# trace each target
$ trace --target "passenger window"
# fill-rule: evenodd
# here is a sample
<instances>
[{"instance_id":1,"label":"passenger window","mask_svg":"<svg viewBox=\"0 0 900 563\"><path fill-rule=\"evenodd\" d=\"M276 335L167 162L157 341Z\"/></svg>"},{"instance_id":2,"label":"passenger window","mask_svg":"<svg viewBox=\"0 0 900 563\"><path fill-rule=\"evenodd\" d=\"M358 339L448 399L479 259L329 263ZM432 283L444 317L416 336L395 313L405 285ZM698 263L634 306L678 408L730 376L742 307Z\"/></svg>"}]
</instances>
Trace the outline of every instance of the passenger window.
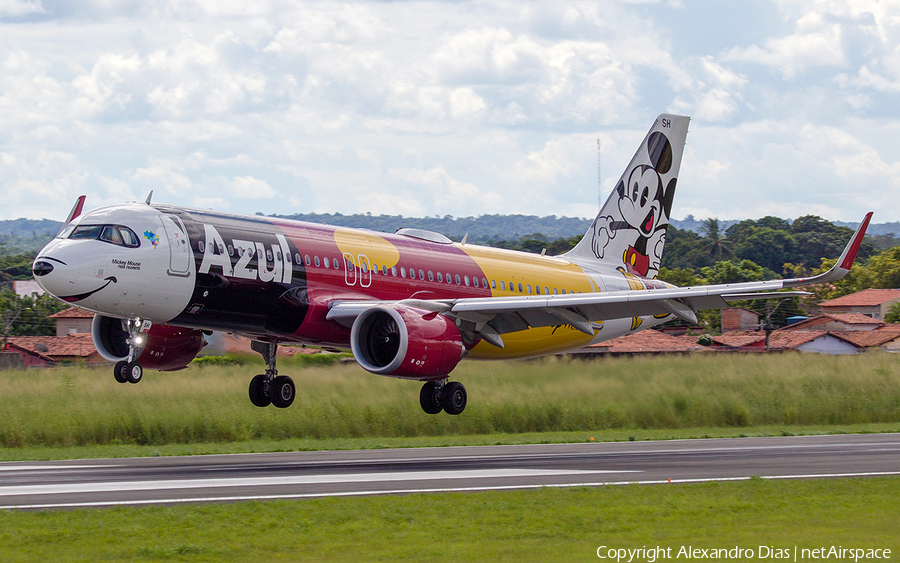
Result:
<instances>
[{"instance_id":1,"label":"passenger window","mask_svg":"<svg viewBox=\"0 0 900 563\"><path fill-rule=\"evenodd\" d=\"M535 290L536 294L541 295L541 287L539 286L535 286Z\"/></svg>"},{"instance_id":2,"label":"passenger window","mask_svg":"<svg viewBox=\"0 0 900 563\"><path fill-rule=\"evenodd\" d=\"M561 294L565 295L566 294L566 290L564 289L562 289L561 292Z\"/></svg>"},{"instance_id":3,"label":"passenger window","mask_svg":"<svg viewBox=\"0 0 900 563\"><path fill-rule=\"evenodd\" d=\"M488 287L486 278L482 278L481 281L482 281L482 285L485 289L486 288Z\"/></svg>"},{"instance_id":4,"label":"passenger window","mask_svg":"<svg viewBox=\"0 0 900 563\"><path fill-rule=\"evenodd\" d=\"M418 270L419 278L420 280L424 281L425 279L425 275L423 270L421 269Z\"/></svg>"},{"instance_id":5,"label":"passenger window","mask_svg":"<svg viewBox=\"0 0 900 563\"><path fill-rule=\"evenodd\" d=\"M320 258L317 256L314 257L314 262L316 267L320 267Z\"/></svg>"},{"instance_id":6,"label":"passenger window","mask_svg":"<svg viewBox=\"0 0 900 563\"><path fill-rule=\"evenodd\" d=\"M387 266L383 264L382 267L382 273L383 275L387 275L388 271L388 267Z\"/></svg>"},{"instance_id":7,"label":"passenger window","mask_svg":"<svg viewBox=\"0 0 900 563\"><path fill-rule=\"evenodd\" d=\"M461 285L461 279L459 275L460 274L456 274L455 277L455 281L457 285Z\"/></svg>"},{"instance_id":8,"label":"passenger window","mask_svg":"<svg viewBox=\"0 0 900 563\"><path fill-rule=\"evenodd\" d=\"M532 293L532 286L529 284L526 285L527 293L530 294Z\"/></svg>"},{"instance_id":9,"label":"passenger window","mask_svg":"<svg viewBox=\"0 0 900 563\"><path fill-rule=\"evenodd\" d=\"M439 282L443 282L443 277L441 272L438 272L437 275L437 281Z\"/></svg>"},{"instance_id":10,"label":"passenger window","mask_svg":"<svg viewBox=\"0 0 900 563\"><path fill-rule=\"evenodd\" d=\"M505 281L503 280L501 280L500 284L501 290L505 291L506 289L505 285Z\"/></svg>"},{"instance_id":11,"label":"passenger window","mask_svg":"<svg viewBox=\"0 0 900 563\"><path fill-rule=\"evenodd\" d=\"M337 258L334 258L332 264L333 264L333 268L337 270L338 268L339 270L339 263Z\"/></svg>"},{"instance_id":12,"label":"passenger window","mask_svg":"<svg viewBox=\"0 0 900 563\"><path fill-rule=\"evenodd\" d=\"M519 293L523 293L523 286L520 282L518 285L518 289Z\"/></svg>"},{"instance_id":13,"label":"passenger window","mask_svg":"<svg viewBox=\"0 0 900 563\"><path fill-rule=\"evenodd\" d=\"M465 275L464 278L464 282L466 286L470 286L470 279L468 275Z\"/></svg>"},{"instance_id":14,"label":"passenger window","mask_svg":"<svg viewBox=\"0 0 900 563\"><path fill-rule=\"evenodd\" d=\"M392 276L396 277L397 274L397 270L396 266L392 266L394 267L391 267L391 272Z\"/></svg>"},{"instance_id":15,"label":"passenger window","mask_svg":"<svg viewBox=\"0 0 900 563\"><path fill-rule=\"evenodd\" d=\"M445 277L448 284L452 283L451 276L450 272L449 274L448 272Z\"/></svg>"},{"instance_id":16,"label":"passenger window","mask_svg":"<svg viewBox=\"0 0 900 563\"><path fill-rule=\"evenodd\" d=\"M479 280L477 277L473 277L472 281L475 288L479 287Z\"/></svg>"},{"instance_id":17,"label":"passenger window","mask_svg":"<svg viewBox=\"0 0 900 563\"><path fill-rule=\"evenodd\" d=\"M311 264L311 260L310 255L306 254L304 258L305 258L305 262L306 266L310 266Z\"/></svg>"},{"instance_id":18,"label":"passenger window","mask_svg":"<svg viewBox=\"0 0 900 563\"><path fill-rule=\"evenodd\" d=\"M401 276L402 278L406 278L406 271L405 267L401 267L400 272L401 272Z\"/></svg>"},{"instance_id":19,"label":"passenger window","mask_svg":"<svg viewBox=\"0 0 900 563\"><path fill-rule=\"evenodd\" d=\"M434 275L433 271L429 270L428 273L429 282L430 281L434 281L435 278Z\"/></svg>"}]
</instances>

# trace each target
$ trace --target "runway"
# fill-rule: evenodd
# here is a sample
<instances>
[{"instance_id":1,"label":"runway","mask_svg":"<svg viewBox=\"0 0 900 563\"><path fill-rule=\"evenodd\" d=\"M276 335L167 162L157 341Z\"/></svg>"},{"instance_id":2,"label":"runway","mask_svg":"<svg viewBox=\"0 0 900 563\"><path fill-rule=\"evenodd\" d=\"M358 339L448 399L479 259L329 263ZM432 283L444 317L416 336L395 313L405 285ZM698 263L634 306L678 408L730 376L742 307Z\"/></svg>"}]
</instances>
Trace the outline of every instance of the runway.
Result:
<instances>
[{"instance_id":1,"label":"runway","mask_svg":"<svg viewBox=\"0 0 900 563\"><path fill-rule=\"evenodd\" d=\"M900 474L900 435L892 434L822 436L500 446L309 452L0 463L0 509L60 509L64 508L310 498L317 497L529 489L544 487L596 486L635 483L650 484L740 480L755 476L776 479L858 477Z\"/></svg>"}]
</instances>

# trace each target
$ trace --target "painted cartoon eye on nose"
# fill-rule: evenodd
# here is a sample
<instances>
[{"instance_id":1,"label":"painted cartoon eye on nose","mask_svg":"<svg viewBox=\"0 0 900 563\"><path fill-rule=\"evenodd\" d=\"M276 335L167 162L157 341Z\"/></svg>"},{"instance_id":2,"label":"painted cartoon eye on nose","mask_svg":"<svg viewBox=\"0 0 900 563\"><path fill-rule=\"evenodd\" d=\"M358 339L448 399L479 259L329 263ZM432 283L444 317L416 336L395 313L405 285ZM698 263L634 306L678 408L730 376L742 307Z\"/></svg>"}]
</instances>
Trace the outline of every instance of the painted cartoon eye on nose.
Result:
<instances>
[{"instance_id":1,"label":"painted cartoon eye on nose","mask_svg":"<svg viewBox=\"0 0 900 563\"><path fill-rule=\"evenodd\" d=\"M33 275L36 277L41 277L46 275L52 272L54 268L52 264L46 261L40 260L33 263Z\"/></svg>"}]
</instances>

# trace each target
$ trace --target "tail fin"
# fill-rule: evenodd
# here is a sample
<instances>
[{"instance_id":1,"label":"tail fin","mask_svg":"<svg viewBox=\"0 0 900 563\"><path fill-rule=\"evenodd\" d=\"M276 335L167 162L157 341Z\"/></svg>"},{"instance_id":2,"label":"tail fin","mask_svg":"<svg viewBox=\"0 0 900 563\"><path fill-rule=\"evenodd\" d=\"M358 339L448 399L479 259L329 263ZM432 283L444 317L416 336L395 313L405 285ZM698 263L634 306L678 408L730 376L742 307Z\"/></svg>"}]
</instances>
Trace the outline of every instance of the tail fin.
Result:
<instances>
[{"instance_id":1,"label":"tail fin","mask_svg":"<svg viewBox=\"0 0 900 563\"><path fill-rule=\"evenodd\" d=\"M655 278L659 268L677 180L685 144L690 117L663 114L658 117L583 239L565 257L584 264L600 262L642 277Z\"/></svg>"}]
</instances>

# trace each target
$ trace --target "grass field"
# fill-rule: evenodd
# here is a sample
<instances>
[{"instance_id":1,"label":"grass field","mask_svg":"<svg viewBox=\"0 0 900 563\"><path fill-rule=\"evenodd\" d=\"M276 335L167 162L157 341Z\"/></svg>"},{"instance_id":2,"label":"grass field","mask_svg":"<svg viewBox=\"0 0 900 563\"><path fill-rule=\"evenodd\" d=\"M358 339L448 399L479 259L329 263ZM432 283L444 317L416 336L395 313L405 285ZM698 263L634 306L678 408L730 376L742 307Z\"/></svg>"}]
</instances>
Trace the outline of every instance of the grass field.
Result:
<instances>
[{"instance_id":1,"label":"grass field","mask_svg":"<svg viewBox=\"0 0 900 563\"><path fill-rule=\"evenodd\" d=\"M678 357L607 358L588 362L547 359L529 362L464 362L452 376L467 385L470 404L461 416L426 416L418 406L419 383L373 376L353 364L311 368L282 361L281 372L292 374L298 387L298 397L290 409L254 408L247 398L247 381L262 368L259 364L197 367L170 373L148 372L140 385L115 384L110 369L70 368L0 372L0 447L7 449L96 445L159 445L294 440L334 441L349 440L367 441L426 440L435 437L567 433L586 436L605 431L632 435L669 430L675 435L687 429L738 429L761 426L786 432L809 426L888 425L900 424L900 357L871 353L859 356L833 357L813 355L701 355Z\"/></svg>"},{"instance_id":2,"label":"grass field","mask_svg":"<svg viewBox=\"0 0 900 563\"><path fill-rule=\"evenodd\" d=\"M900 522L897 518L898 480L889 478L804 481L753 481L689 485L613 486L590 489L546 489L535 491L324 499L231 504L48 512L0 512L0 560L5 562L160 561L227 561L231 563L269 561L543 561L598 561L597 548L669 547L675 556L681 547L751 549L758 554L760 546L784 549L836 546L892 550L891 560L900 555Z\"/></svg>"},{"instance_id":3,"label":"grass field","mask_svg":"<svg viewBox=\"0 0 900 563\"><path fill-rule=\"evenodd\" d=\"M589 362L549 359L532 362L464 363L452 377L467 384L470 407L459 417L425 415L418 407L418 383L380 378L351 365L312 368L282 361L281 372L294 376L300 396L290 409L257 409L248 403L246 386L261 366L194 366L176 373L148 372L140 385L117 385L108 369L71 368L0 372L0 460L382 447L609 440L900 430L900 357L878 354L849 357L785 355L610 358ZM597 548L681 547L743 549L837 546L892 549L892 560L900 554L900 478L793 481L750 480L745 482L397 496L42 512L0 512L0 561L464 561L598 561Z\"/></svg>"}]
</instances>

